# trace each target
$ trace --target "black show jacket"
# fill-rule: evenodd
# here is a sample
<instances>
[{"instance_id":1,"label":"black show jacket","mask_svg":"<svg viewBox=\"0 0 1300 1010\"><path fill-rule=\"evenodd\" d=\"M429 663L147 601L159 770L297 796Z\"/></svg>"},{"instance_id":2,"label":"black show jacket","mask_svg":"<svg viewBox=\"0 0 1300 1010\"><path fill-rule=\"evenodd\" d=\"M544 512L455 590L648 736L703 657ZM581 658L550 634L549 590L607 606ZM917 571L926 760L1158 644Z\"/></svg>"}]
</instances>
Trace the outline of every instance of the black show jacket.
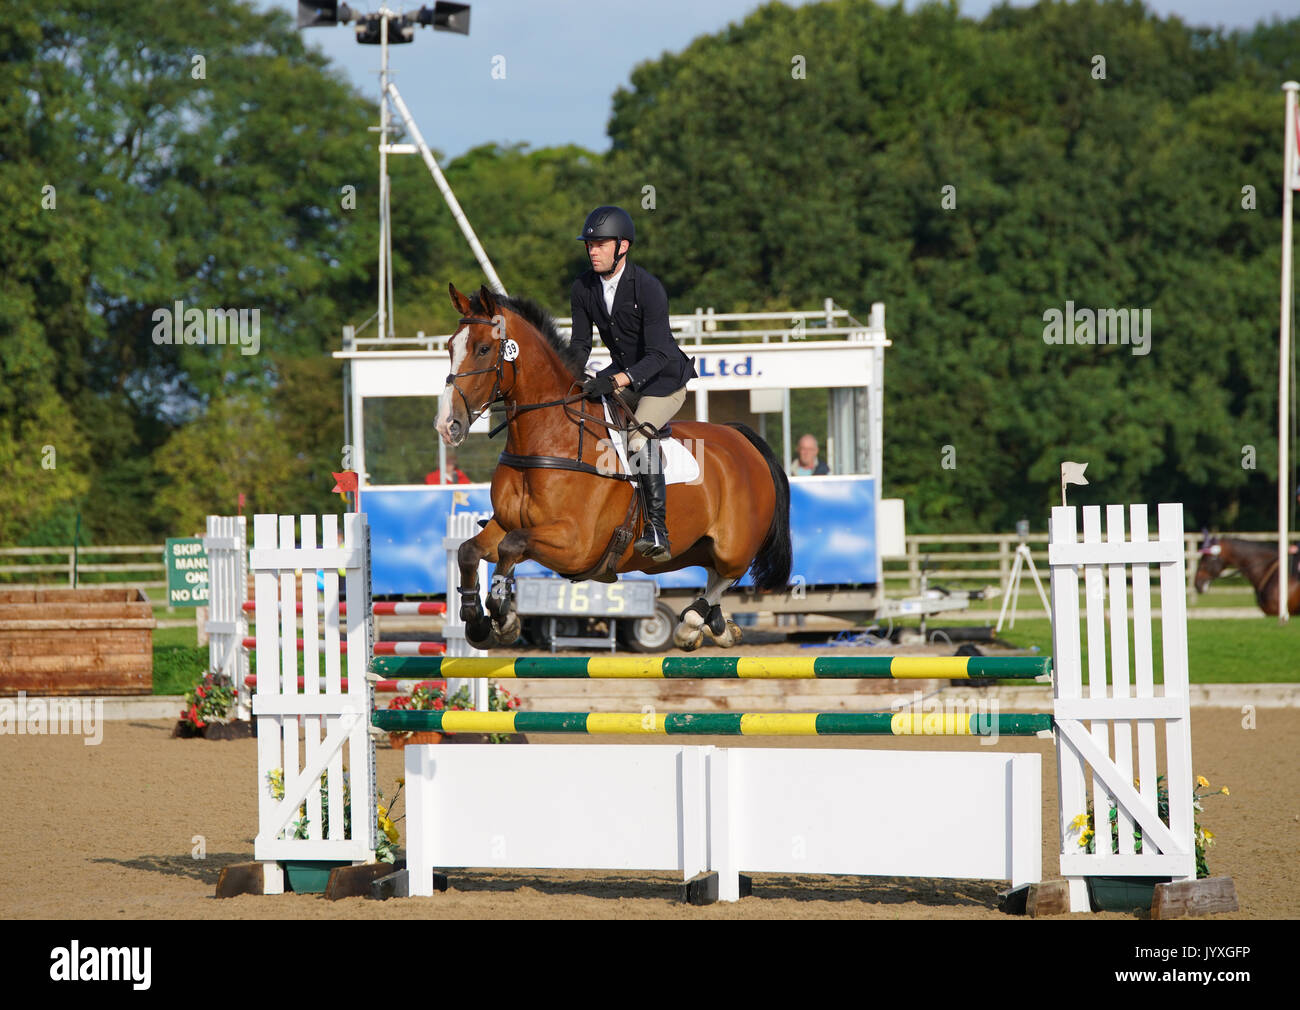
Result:
<instances>
[{"instance_id":1,"label":"black show jacket","mask_svg":"<svg viewBox=\"0 0 1300 1010\"><path fill-rule=\"evenodd\" d=\"M611 365L601 371L601 375L626 372L632 381L632 390L645 396L664 396L674 393L697 375L692 362L676 344L669 325L667 296L661 281L629 260L625 266L615 293L612 313L606 311L602 279L590 268L578 277L571 289L572 345L590 355L593 322L611 356Z\"/></svg>"}]
</instances>

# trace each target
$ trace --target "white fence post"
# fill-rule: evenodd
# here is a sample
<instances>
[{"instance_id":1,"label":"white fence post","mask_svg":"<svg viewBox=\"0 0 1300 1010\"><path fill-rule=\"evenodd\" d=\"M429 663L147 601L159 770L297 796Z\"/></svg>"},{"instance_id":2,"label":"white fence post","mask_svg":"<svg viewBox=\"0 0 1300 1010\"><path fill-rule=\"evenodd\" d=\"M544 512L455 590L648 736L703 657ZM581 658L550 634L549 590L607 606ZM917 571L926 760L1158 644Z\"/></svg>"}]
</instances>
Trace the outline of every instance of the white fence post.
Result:
<instances>
[{"instance_id":1,"label":"white fence post","mask_svg":"<svg viewBox=\"0 0 1300 1010\"><path fill-rule=\"evenodd\" d=\"M235 718L245 721L251 719L251 691L246 682L249 671L248 656L242 642L248 633L248 620L242 605L247 599L247 552L246 521L244 517L211 516L207 517L204 546L208 559L209 587L209 611L205 629L209 636L209 667L211 671L230 678L235 691Z\"/></svg>"},{"instance_id":2,"label":"white fence post","mask_svg":"<svg viewBox=\"0 0 1300 1010\"><path fill-rule=\"evenodd\" d=\"M301 516L301 546L296 542L294 516L259 515L254 518L254 547L248 560L256 580L257 681L252 713L257 718L259 821L254 858L263 863L265 893L281 893L284 884L278 861L288 859L372 862L377 839L374 742L369 730L374 691L367 674L372 652L373 630L370 602L369 537L364 514L343 515L343 545L338 545L338 516ZM304 678L299 683L296 605L300 578L303 604ZM348 607L344 624L340 624L339 569L343 569ZM267 776L277 771L283 776L284 798L275 799ZM346 634L347 684L342 683L340 637ZM317 614L317 571L324 585ZM342 765L346 746L349 768L347 789ZM350 815L350 838L344 834L345 817ZM325 649L319 650L321 617ZM300 728L303 736L303 759L300 767ZM323 686L318 664L324 656ZM327 789L321 786L322 772L327 776ZM299 810L305 805L305 823Z\"/></svg>"},{"instance_id":3,"label":"white fence post","mask_svg":"<svg viewBox=\"0 0 1300 1010\"><path fill-rule=\"evenodd\" d=\"M1100 507L1083 507L1081 543L1076 507L1052 509L1049 554L1052 588L1054 681L1061 839L1061 871L1069 882L1072 912L1088 910L1087 876L1167 876L1175 880L1196 879L1192 816L1193 782L1191 757L1182 504L1161 504L1158 508L1158 540L1149 541L1147 505L1129 506L1130 538L1125 539L1125 508L1111 505L1106 512L1106 536L1103 541ZM1159 565L1164 694L1155 691L1149 565ZM1166 745L1163 772L1168 793L1168 825L1158 815L1157 725L1163 726ZM1084 578L1088 663L1087 692L1084 696L1079 601L1080 571ZM1078 843L1083 832L1073 823L1092 803L1095 851L1087 854ZM1128 663L1128 575L1132 578L1133 676ZM1117 811L1115 852L1112 848L1109 811ZM1140 852L1132 835L1141 831ZM1134 771L1134 725L1136 729L1136 775Z\"/></svg>"}]
</instances>

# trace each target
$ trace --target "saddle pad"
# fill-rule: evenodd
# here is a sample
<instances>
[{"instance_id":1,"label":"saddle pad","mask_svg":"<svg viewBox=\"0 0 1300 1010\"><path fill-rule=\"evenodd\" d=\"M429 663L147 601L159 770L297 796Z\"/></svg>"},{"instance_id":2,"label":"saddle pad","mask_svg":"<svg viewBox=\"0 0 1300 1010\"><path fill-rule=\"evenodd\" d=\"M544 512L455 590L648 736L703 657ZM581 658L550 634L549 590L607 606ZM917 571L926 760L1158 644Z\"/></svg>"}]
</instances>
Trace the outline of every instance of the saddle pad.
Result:
<instances>
[{"instance_id":1,"label":"saddle pad","mask_svg":"<svg viewBox=\"0 0 1300 1010\"><path fill-rule=\"evenodd\" d=\"M683 483L693 483L699 479L700 471L698 462L692 453L677 438L660 439L666 484ZM615 447L623 473L631 473L622 431L614 426L608 399L602 398L606 421L611 423L610 436Z\"/></svg>"}]
</instances>

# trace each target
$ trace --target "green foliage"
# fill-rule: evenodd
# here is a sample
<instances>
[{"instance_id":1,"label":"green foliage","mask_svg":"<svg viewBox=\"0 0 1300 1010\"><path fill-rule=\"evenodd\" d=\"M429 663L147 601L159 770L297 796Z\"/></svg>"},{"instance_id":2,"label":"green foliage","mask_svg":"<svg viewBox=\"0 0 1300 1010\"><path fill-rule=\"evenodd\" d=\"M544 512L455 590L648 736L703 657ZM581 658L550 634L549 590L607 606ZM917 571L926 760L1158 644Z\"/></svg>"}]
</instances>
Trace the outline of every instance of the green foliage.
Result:
<instances>
[{"instance_id":1,"label":"green foliage","mask_svg":"<svg viewBox=\"0 0 1300 1010\"><path fill-rule=\"evenodd\" d=\"M569 315L569 291L575 276L586 267L582 244L575 240L587 211L605 200L598 178L599 157L575 145L527 152L525 144L506 147L488 144L472 150L444 167L446 176L508 291L535 299L559 316ZM446 285L453 281L461 291L473 291L487 281L444 204L430 193L431 182L424 164L416 159L397 159L392 165L394 207L403 209L394 215L394 266L397 307L396 327L401 334L452 332L458 314L451 306Z\"/></svg>"},{"instance_id":2,"label":"green foliage","mask_svg":"<svg viewBox=\"0 0 1300 1010\"><path fill-rule=\"evenodd\" d=\"M195 682L204 676L209 664L209 651L207 647L198 648L191 646L158 644L156 640L153 652L153 693L159 695L172 695L185 694ZM192 640L194 636L191 632L188 637Z\"/></svg>"},{"instance_id":3,"label":"green foliage","mask_svg":"<svg viewBox=\"0 0 1300 1010\"><path fill-rule=\"evenodd\" d=\"M1252 618L1215 619L1190 619L1187 625L1189 678L1192 683L1294 683L1300 680L1300 669L1294 658L1300 645L1300 628L1295 621L1283 626L1255 611L1253 601L1249 604L1256 616ZM1045 655L1053 654L1051 624L1047 619L1018 618L1014 628L1005 626L999 638L1008 647L1026 649L1036 647ZM1156 683L1161 683L1162 643L1158 629L1159 619L1153 622L1153 653ZM977 622L944 619L943 624L968 624ZM1087 642L1083 641L1083 657L1087 657ZM1028 598L1023 596L1021 606L1025 606Z\"/></svg>"},{"instance_id":4,"label":"green foliage","mask_svg":"<svg viewBox=\"0 0 1300 1010\"><path fill-rule=\"evenodd\" d=\"M1055 502L1060 460L1087 459L1092 486L1074 489L1072 502L1184 500L1190 524L1262 528L1273 522L1277 272L1282 82L1300 75L1300 18L1227 34L1156 17L1139 3L1112 1L997 8L977 22L947 4L882 7L863 0L833 0L794 9L772 2L722 31L638 66L612 100L610 154L487 143L442 166L508 288L565 315L570 281L584 266L575 229L594 204L620 202L637 217L636 258L663 279L674 309L805 310L829 296L864 318L872 301L885 301L893 346L887 355L885 494L907 498L910 530L1003 529ZM88 541L121 544L192 532L205 512L229 512L241 491L252 508L297 512L335 508L329 473L344 466L337 334L372 315L377 211L371 106L305 45L287 15L235 0L144 5L114 0L55 5L6 5L0 76L0 332L0 543L55 537L79 510ZM392 158L397 331L447 332L454 319L445 285L471 290L484 280L418 158ZM1044 344L1045 311L1076 307L1151 309L1152 350ZM262 349L154 343L155 311L175 305L259 310ZM826 435L820 390L794 396L793 434ZM421 473L437 460L435 437L394 430ZM1242 446L1255 446L1255 469L1242 469Z\"/></svg>"},{"instance_id":5,"label":"green foliage","mask_svg":"<svg viewBox=\"0 0 1300 1010\"><path fill-rule=\"evenodd\" d=\"M1041 514L1054 499L1060 460L1088 459L1093 489L1076 489L1075 501L1185 500L1193 523L1269 524L1273 429L1281 105L1278 83L1295 61L1278 39L1295 40L1300 20L1229 36L1158 19L1137 3L1053 3L993 10L982 23L962 18L955 6L883 7L852 0L794 8L772 3L722 33L698 39L685 51L639 67L614 100L611 198L631 199L647 183L657 187L658 208L638 221L641 259L664 279L675 302L746 308L807 306L828 295L862 313L872 300L886 301L891 338L886 399L886 493L907 498L911 529L1006 529L1023 513ZM1135 357L1128 347L1047 346L1043 314L1069 300L1081 307L1151 308L1153 353ZM1242 470L1241 447L1256 445L1258 470ZM1094 54L1106 55L1106 79L1092 77ZM1245 185L1256 187L1258 209L1242 208ZM956 449L956 469L940 465L947 445ZM940 202L950 185L955 207Z\"/></svg>"},{"instance_id":6,"label":"green foliage","mask_svg":"<svg viewBox=\"0 0 1300 1010\"><path fill-rule=\"evenodd\" d=\"M81 506L91 532L100 542L156 538L176 531L174 514L156 509L159 500L184 500L187 527L207 510L230 511L235 478L214 473L180 486L174 454L158 451L212 410L223 425L227 394L253 402L282 389L293 358L321 358L343 321L364 303L376 218L366 127L372 111L307 51L287 17L228 0L161 6L81 1L54 7L7 5L0 111L0 197L13 212L0 241L0 464L7 478L0 506L0 540L15 541L59 509ZM260 311L261 353L244 355L237 346L155 344L155 312L181 301L188 309L242 308ZM285 479L278 437L253 447L246 466ZM340 396L336 385L315 390L331 408L330 459L341 453ZM357 211L342 210L339 194L347 183L357 186ZM319 457L322 433L313 433L306 453ZM57 467L48 468L46 445L57 453Z\"/></svg>"}]
</instances>

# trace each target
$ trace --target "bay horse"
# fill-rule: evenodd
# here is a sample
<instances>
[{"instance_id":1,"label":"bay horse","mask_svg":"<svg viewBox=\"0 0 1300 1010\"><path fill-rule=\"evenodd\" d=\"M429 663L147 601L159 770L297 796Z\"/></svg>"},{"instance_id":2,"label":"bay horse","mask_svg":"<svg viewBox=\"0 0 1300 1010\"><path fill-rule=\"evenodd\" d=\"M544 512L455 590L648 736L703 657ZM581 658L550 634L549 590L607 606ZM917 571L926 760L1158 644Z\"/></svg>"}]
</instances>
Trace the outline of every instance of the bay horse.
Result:
<instances>
[{"instance_id":1,"label":"bay horse","mask_svg":"<svg viewBox=\"0 0 1300 1010\"><path fill-rule=\"evenodd\" d=\"M1276 546L1261 542L1230 538L1207 537L1200 549L1200 559L1195 573L1194 584L1198 593L1205 592L1211 581L1228 568L1235 568L1251 583L1255 591L1257 603L1266 615L1278 616L1278 554ZM1293 556L1288 576L1288 614L1300 614L1300 567Z\"/></svg>"},{"instance_id":2,"label":"bay horse","mask_svg":"<svg viewBox=\"0 0 1300 1010\"><path fill-rule=\"evenodd\" d=\"M706 628L720 647L738 645L742 630L720 610L722 593L751 569L758 590L786 588L792 565L788 480L781 462L757 433L740 423L672 422L672 431L692 452L699 464L698 480L668 484L666 515L673 554L657 563L634 552L624 529L636 521L637 502L633 477L620 472L608 440L609 426L586 410L579 386L586 364L558 332L551 317L531 300L494 294L485 287L469 298L449 283L451 302L461 318L448 347L451 363L436 427L447 446L461 445L473 421L497 401L504 405L507 443L491 480L492 517L478 534L459 549L461 613L469 642L478 648L513 644L520 630L513 599L513 568L528 558L567 578L614 581L614 572L662 573L699 565L708 571L706 591L679 615L673 642L684 651L699 648ZM485 615L478 595L478 564L483 558L496 564Z\"/></svg>"}]
</instances>

